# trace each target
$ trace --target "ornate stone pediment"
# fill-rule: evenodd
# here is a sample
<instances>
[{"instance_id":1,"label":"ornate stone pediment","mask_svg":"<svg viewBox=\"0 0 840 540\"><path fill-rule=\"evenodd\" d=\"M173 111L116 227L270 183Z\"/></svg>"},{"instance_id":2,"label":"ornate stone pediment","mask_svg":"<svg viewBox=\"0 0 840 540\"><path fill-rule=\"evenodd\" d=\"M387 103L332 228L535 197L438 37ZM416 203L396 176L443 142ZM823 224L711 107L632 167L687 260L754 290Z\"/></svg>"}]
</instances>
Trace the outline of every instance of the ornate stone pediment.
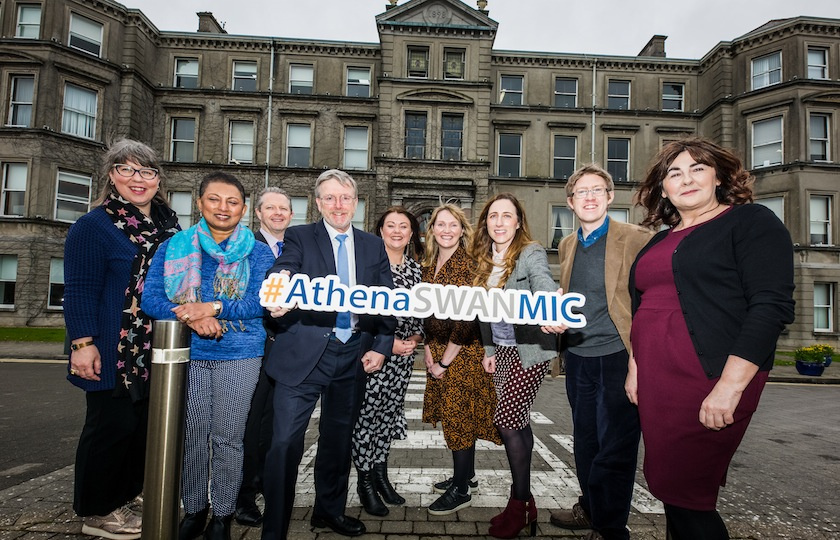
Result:
<instances>
[{"instance_id":1,"label":"ornate stone pediment","mask_svg":"<svg viewBox=\"0 0 840 540\"><path fill-rule=\"evenodd\" d=\"M407 27L449 28L458 29L469 28L487 30L494 32L499 24L489 18L486 14L457 0L410 0L402 5L389 10L376 17L378 26Z\"/></svg>"},{"instance_id":2,"label":"ornate stone pediment","mask_svg":"<svg viewBox=\"0 0 840 540\"><path fill-rule=\"evenodd\" d=\"M834 91L829 91L825 92L814 93L802 98L802 103L819 104L830 104L836 106L840 103L840 92Z\"/></svg>"}]
</instances>

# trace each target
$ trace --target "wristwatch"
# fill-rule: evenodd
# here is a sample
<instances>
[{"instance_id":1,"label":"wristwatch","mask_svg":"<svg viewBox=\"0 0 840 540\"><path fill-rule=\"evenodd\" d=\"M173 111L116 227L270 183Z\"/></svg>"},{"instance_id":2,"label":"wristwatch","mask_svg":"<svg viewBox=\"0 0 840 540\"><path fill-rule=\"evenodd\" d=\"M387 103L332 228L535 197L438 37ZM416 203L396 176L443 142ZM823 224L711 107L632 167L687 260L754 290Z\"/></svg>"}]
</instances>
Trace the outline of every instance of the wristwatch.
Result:
<instances>
[{"instance_id":1,"label":"wristwatch","mask_svg":"<svg viewBox=\"0 0 840 540\"><path fill-rule=\"evenodd\" d=\"M212 302L212 306L214 310L214 317L218 317L222 311L223 305L220 301L217 300Z\"/></svg>"}]
</instances>

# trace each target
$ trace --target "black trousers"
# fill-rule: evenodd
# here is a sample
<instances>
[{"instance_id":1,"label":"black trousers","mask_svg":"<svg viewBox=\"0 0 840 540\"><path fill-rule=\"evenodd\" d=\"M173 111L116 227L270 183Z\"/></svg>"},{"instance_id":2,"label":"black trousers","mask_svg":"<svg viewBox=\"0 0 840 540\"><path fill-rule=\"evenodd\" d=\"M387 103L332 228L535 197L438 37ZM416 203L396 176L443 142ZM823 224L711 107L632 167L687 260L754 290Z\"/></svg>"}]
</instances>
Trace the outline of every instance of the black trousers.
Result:
<instances>
[{"instance_id":1,"label":"black trousers","mask_svg":"<svg viewBox=\"0 0 840 540\"><path fill-rule=\"evenodd\" d=\"M282 380L275 380L273 438L266 460L264 491L266 504L262 540L283 540L287 538L294 502L298 468L304 452L305 432L319 397L321 401L318 446L314 465L315 497L313 515L328 517L344 516L347 497L351 460L352 435L364 392L366 375L359 359L360 342L357 335L345 344L331 336L325 351L315 368L300 385L292 386L285 385Z\"/></svg>"},{"instance_id":2,"label":"black trousers","mask_svg":"<svg viewBox=\"0 0 840 540\"><path fill-rule=\"evenodd\" d=\"M133 403L130 397L113 397L113 390L86 392L87 409L85 421L78 444L75 467L74 510L78 516L105 515L125 504L141 493L143 488L148 410L148 400Z\"/></svg>"},{"instance_id":3,"label":"black trousers","mask_svg":"<svg viewBox=\"0 0 840 540\"><path fill-rule=\"evenodd\" d=\"M263 492L263 477L266 455L271 442L273 414L273 396L274 384L266 374L264 368L261 368L258 382L252 400L243 442L244 449L243 476L237 502L237 508L246 508L252 506L258 493Z\"/></svg>"}]
</instances>

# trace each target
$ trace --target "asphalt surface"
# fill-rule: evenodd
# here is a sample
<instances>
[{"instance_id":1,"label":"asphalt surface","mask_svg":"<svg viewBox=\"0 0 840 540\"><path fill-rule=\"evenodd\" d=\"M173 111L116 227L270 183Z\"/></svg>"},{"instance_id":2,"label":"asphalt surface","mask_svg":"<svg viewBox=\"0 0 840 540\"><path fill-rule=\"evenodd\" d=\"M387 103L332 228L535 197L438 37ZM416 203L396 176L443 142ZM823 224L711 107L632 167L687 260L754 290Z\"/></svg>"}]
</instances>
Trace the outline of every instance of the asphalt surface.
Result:
<instances>
[{"instance_id":1,"label":"asphalt surface","mask_svg":"<svg viewBox=\"0 0 840 540\"><path fill-rule=\"evenodd\" d=\"M840 426L836 412L840 397L840 365L829 367L821 378L800 377L791 366L775 370L744 441L731 466L727 486L722 490L719 507L734 539L840 539L840 506L832 499L840 490ZM0 508L0 539L81 539L81 520L72 513L73 456L84 413L84 393L67 383L62 344L14 343L0 343ZM435 497L429 485L451 474L451 460L439 430L419 422L424 374L420 370L414 374L406 403L410 437L393 445L391 478L408 502L383 518L373 518L362 511L355 493L355 475L351 475L348 514L361 518L368 527L367 539L485 538L489 520L504 505L510 480L502 447L480 444L476 455L480 489L473 499L473 506L450 516L429 516L425 508ZM578 488L573 469L571 427L563 377L547 378L538 396L531 419L536 439L531 487L540 510L538 535L545 538L579 538L587 531L567 531L548 524L549 510L574 503ZM311 463L317 438L317 413L307 434L307 452L301 467L291 539L342 538L333 533L309 529L313 493ZM662 506L647 491L640 465L629 526L634 539L665 539ZM261 530L234 526L234 539L258 539Z\"/></svg>"}]
</instances>

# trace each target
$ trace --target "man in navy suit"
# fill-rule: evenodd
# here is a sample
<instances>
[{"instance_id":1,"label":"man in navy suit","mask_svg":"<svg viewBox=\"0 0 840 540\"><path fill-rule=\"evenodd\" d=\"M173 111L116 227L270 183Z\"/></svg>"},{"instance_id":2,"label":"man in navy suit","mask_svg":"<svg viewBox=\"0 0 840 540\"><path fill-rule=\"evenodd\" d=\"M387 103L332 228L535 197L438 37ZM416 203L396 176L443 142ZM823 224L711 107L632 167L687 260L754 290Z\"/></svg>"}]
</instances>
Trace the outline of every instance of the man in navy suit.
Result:
<instances>
[{"instance_id":1,"label":"man in navy suit","mask_svg":"<svg viewBox=\"0 0 840 540\"><path fill-rule=\"evenodd\" d=\"M276 308L269 311L275 319L276 338L265 366L268 376L275 381L273 439L266 460L264 491L266 503L262 540L286 539L294 503L298 467L303 456L305 432L317 401L321 399L318 446L314 468L316 497L311 520L312 527L329 528L344 536L359 536L367 530L361 521L345 515L351 459L351 438L364 391L366 374L379 370L392 349L396 320L390 317L345 314ZM353 228L351 222L358 202L355 180L342 170L328 170L321 174L315 183L315 199L323 219L313 224L291 227L286 231L284 248L270 272L302 273L312 278L338 275L349 286L357 285L393 287L389 261L380 238Z\"/></svg>"}]
</instances>

